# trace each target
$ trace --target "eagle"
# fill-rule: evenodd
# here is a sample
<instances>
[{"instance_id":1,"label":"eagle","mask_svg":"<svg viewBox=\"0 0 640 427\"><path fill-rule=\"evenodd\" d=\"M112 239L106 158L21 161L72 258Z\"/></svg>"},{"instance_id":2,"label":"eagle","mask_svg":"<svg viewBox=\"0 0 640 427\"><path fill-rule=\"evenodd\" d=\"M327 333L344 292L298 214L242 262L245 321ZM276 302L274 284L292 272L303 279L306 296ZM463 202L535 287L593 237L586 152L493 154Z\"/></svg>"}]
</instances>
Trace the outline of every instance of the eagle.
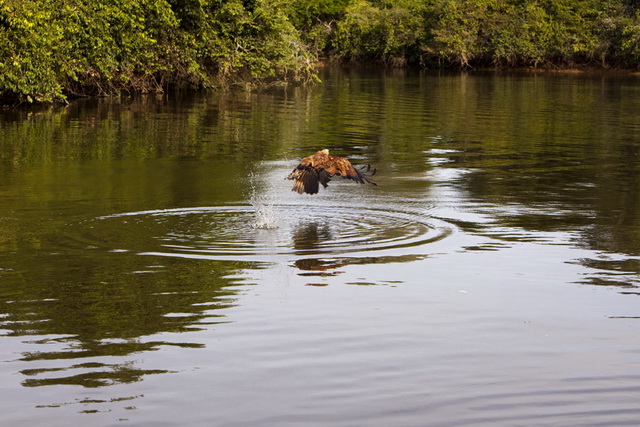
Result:
<instances>
[{"instance_id":1,"label":"eagle","mask_svg":"<svg viewBox=\"0 0 640 427\"><path fill-rule=\"evenodd\" d=\"M362 184L367 183L378 185L367 177L375 175L376 169L371 170L370 164L357 169L345 157L329 156L329 149L323 149L310 156L303 158L298 166L288 175L287 179L291 180L295 180L292 190L301 194L305 193L312 194L317 194L321 183L325 189L332 177L336 175L353 180L358 183Z\"/></svg>"}]
</instances>

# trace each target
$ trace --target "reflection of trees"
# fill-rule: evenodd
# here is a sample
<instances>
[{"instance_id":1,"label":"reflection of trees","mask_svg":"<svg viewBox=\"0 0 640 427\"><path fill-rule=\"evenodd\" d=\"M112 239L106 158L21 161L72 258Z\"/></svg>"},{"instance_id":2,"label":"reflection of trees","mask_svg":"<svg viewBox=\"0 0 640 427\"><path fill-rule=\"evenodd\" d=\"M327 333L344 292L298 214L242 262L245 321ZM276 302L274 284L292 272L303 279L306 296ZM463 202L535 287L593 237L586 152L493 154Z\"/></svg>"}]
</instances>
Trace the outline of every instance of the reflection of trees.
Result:
<instances>
[{"instance_id":1,"label":"reflection of trees","mask_svg":"<svg viewBox=\"0 0 640 427\"><path fill-rule=\"evenodd\" d=\"M294 88L288 96L303 108L281 109L282 93L198 94L176 92L161 97L143 96L119 101L95 99L75 101L65 108L48 108L41 111L33 110L4 112L0 117L4 137L0 141L0 161L18 166L22 163L68 160L123 159L153 159L174 157L205 158L216 157L220 162L259 159L273 157L282 144L290 144L297 139L297 126L291 126L290 120L305 122L304 106L309 93ZM277 116L288 120L274 120Z\"/></svg>"},{"instance_id":2,"label":"reflection of trees","mask_svg":"<svg viewBox=\"0 0 640 427\"><path fill-rule=\"evenodd\" d=\"M234 304L233 280L224 277L242 267L235 263L162 258L160 264L155 257L143 257L133 254L105 252L96 248L69 252L52 256L42 253L19 256L1 276L7 292L2 295L3 310L2 327L10 335L23 336L28 335L49 337L34 341L39 350L23 354L21 360L34 363L55 360L60 363L52 368L32 368L21 371L28 376L23 385L32 386L56 384L75 384L90 387L137 381L144 375L168 371L139 369L129 362L111 364L99 362L82 363L82 359L112 356L125 357L135 353L156 350L163 346L200 347L202 343L182 342L167 342L153 338L155 334L196 330L224 321L224 311L216 312Z\"/></svg>"},{"instance_id":3,"label":"reflection of trees","mask_svg":"<svg viewBox=\"0 0 640 427\"><path fill-rule=\"evenodd\" d=\"M236 96L183 96L178 93L161 98L147 97L119 101L91 100L74 102L65 108L3 112L0 119L3 137L0 141L0 237L1 325L6 334L14 336L34 336L34 349L20 359L36 367L24 369L25 385L76 384L89 387L138 380L144 375L163 371L142 370L131 363L83 362L101 357L126 356L167 346L200 346L200 343L162 341L153 338L155 334L195 330L224 320L222 309L233 304L233 280L225 277L243 267L240 263L173 259L136 256L137 243L166 234L166 230L153 228L145 231L159 234L147 235L134 225L136 220L116 220L106 235L88 236L91 226L84 223L103 215L149 209L234 202L243 197L236 171L247 172L237 165L274 152L277 133L287 132L289 126L271 127L278 96L243 94ZM133 252L108 252L122 247ZM44 361L56 361L54 365L38 366Z\"/></svg>"},{"instance_id":4,"label":"reflection of trees","mask_svg":"<svg viewBox=\"0 0 640 427\"><path fill-rule=\"evenodd\" d=\"M436 145L450 161L446 167L463 168L471 172L459 175L451 184L465 192L471 203L476 203L496 220L492 233L501 228L507 233L515 229L536 232L568 231L573 233L575 245L598 251L640 256L640 164L637 160L640 152L636 137L638 101L635 91L636 80L617 77L595 79L591 77L563 77L555 78L522 77L466 79L464 98L453 97L448 107L456 119L448 121L450 138L441 141ZM630 276L640 273L637 263L625 263L624 276L593 279L593 284L637 284ZM618 262L597 262L583 260L583 265L620 274ZM465 122L466 132L454 122Z\"/></svg>"},{"instance_id":5,"label":"reflection of trees","mask_svg":"<svg viewBox=\"0 0 640 427\"><path fill-rule=\"evenodd\" d=\"M158 333L188 331L210 322L224 321L215 312L233 303L233 281L226 276L244 266L233 263L162 258L162 268L150 267L156 258L108 252L89 240L83 248L55 239L63 225L104 215L148 209L230 203L242 198L239 185L258 160L300 157L322 146L377 165L380 175L416 177L416 181L393 180L379 189L399 197L425 190L424 172L437 166L472 170L449 183L492 210L498 226L534 231L576 231L576 244L601 251L640 255L640 173L637 113L637 83L635 79L582 77L419 72L352 69L331 77L331 84L307 89L290 89L267 94L183 95L179 93L119 101L91 100L75 102L64 108L3 112L0 119L3 137L0 141L0 274L3 329L12 335L45 336L38 351L21 356L32 363L55 359L58 367L25 369L26 385L74 383L89 386L138 380L149 372L128 364L84 363L79 359L101 356L124 356L166 345L193 346L199 343L169 343L146 338ZM350 258L313 258L332 237L329 225L305 222L293 231L292 242L300 258L293 262L302 274L320 276L336 274L346 265L413 261L421 256ZM616 273L640 273L639 263L582 260L582 264ZM450 162L438 166L428 162L439 157ZM635 284L620 275L610 279ZM55 371L57 379L42 377ZM476 223L474 233L484 232Z\"/></svg>"},{"instance_id":6,"label":"reflection of trees","mask_svg":"<svg viewBox=\"0 0 640 427\"><path fill-rule=\"evenodd\" d=\"M599 163L596 154L587 155L579 165L562 169L545 171L542 157L538 165L539 170L534 172L525 167L518 171L507 168L485 167L480 171L462 175L456 183L474 201L490 202L494 206L490 214L497 220L493 232L499 234L495 228L502 228L507 236L514 228L534 233L562 231L573 233L572 241L577 246L604 253L625 254L629 256L640 256L640 228L639 165L628 160L634 157L633 150L627 150L622 143L619 147L611 147L610 155ZM636 262L624 262L624 268L616 261L583 259L581 265L607 272L584 281L594 285L639 286L637 277L640 273L640 265ZM567 155L567 163L571 164L576 160L559 149L554 156ZM591 145L594 153L598 151L598 141L583 141ZM481 166L481 160L477 160L474 167Z\"/></svg>"},{"instance_id":7,"label":"reflection of trees","mask_svg":"<svg viewBox=\"0 0 640 427\"><path fill-rule=\"evenodd\" d=\"M536 157L535 166L525 165L519 167L517 158L511 160L513 164L497 167L492 165L491 150L487 149L487 158L461 159L455 163L455 167L469 167L477 170L460 176L454 184L464 190L472 200L493 203L496 207L494 213L498 221L505 226L511 226L533 231L569 231L580 230L580 238L575 240L579 245L600 251L619 252L636 255L640 254L640 206L639 187L640 165L628 159L635 159L634 148L623 143L610 149L609 155L600 160L600 140L581 140L580 145L591 145L585 150L592 153L576 157L572 151L557 147L553 155L554 159L545 164L545 159L552 155L546 150L527 154ZM564 167L556 166L560 161Z\"/></svg>"}]
</instances>

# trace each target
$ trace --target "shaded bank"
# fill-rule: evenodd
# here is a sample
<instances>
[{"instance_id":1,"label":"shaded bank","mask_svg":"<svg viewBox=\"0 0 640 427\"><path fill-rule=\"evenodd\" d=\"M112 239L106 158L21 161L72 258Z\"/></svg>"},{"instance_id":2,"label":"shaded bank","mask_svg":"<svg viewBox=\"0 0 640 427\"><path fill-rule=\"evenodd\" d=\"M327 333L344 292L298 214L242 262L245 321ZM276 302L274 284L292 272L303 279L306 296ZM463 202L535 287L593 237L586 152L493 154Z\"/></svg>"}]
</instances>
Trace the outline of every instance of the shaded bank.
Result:
<instances>
[{"instance_id":1,"label":"shaded bank","mask_svg":"<svg viewBox=\"0 0 640 427\"><path fill-rule=\"evenodd\" d=\"M264 84L274 81L303 81L312 77L311 57L300 41L298 33L274 0L239 1L176 0L0 0L0 95L4 100L52 101L79 96L162 91L168 84L199 88L216 87L237 84Z\"/></svg>"},{"instance_id":2,"label":"shaded bank","mask_svg":"<svg viewBox=\"0 0 640 427\"><path fill-rule=\"evenodd\" d=\"M415 65L429 68L512 67L548 68L589 67L636 69L640 63L640 24L638 4L635 0L532 0L297 0L289 2L278 0L0 0L0 99L5 103L64 100L70 97L145 92L161 92L169 86L211 88L237 85L252 88L278 83L303 83L315 79L315 63L319 58L400 66Z\"/></svg>"}]
</instances>

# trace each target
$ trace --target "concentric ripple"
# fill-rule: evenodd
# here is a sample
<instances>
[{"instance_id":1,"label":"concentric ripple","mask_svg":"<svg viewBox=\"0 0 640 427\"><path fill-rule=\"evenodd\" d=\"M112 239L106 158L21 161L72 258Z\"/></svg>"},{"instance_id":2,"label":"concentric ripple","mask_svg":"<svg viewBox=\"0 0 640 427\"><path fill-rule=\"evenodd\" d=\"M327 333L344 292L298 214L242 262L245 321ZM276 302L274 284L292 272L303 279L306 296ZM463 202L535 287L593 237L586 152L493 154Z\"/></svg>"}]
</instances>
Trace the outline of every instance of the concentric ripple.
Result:
<instances>
[{"instance_id":1,"label":"concentric ripple","mask_svg":"<svg viewBox=\"0 0 640 427\"><path fill-rule=\"evenodd\" d=\"M131 251L163 255L203 257L258 257L264 255L336 254L388 250L418 246L441 240L450 234L452 226L440 220L415 213L393 210L358 207L287 205L252 206L248 204L210 207L141 211L106 216L90 221L84 235L89 244L101 247L108 246L115 251Z\"/></svg>"}]
</instances>

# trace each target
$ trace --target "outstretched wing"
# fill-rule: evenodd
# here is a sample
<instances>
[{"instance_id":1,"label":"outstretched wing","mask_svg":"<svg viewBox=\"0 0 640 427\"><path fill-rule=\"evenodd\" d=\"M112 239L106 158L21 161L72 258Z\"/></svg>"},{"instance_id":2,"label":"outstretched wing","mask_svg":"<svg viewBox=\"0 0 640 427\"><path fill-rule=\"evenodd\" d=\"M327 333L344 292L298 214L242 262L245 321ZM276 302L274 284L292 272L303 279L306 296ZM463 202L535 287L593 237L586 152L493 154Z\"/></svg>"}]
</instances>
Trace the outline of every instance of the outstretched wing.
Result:
<instances>
[{"instance_id":1,"label":"outstretched wing","mask_svg":"<svg viewBox=\"0 0 640 427\"><path fill-rule=\"evenodd\" d=\"M289 179L295 179L292 191L296 191L300 194L306 193L311 194L316 194L319 190L319 184L322 184L325 189L332 177L323 169L314 168L310 168L296 169L289 175Z\"/></svg>"},{"instance_id":2,"label":"outstretched wing","mask_svg":"<svg viewBox=\"0 0 640 427\"><path fill-rule=\"evenodd\" d=\"M295 180L292 190L301 194L305 193L312 194L318 193L320 184L326 188L332 176L337 175L353 180L361 184L368 183L378 185L368 178L376 174L376 170L367 165L357 169L345 158L341 157L330 156L325 153L317 152L316 154L302 159L299 165L291 172L287 178L291 180Z\"/></svg>"},{"instance_id":3,"label":"outstretched wing","mask_svg":"<svg viewBox=\"0 0 640 427\"><path fill-rule=\"evenodd\" d=\"M350 179L361 184L367 183L376 184L367 177L375 175L376 170L371 171L370 165L366 165L359 169L357 169L352 165L348 159L341 157L328 156L327 160L318 166L323 168L330 176L337 175L341 176L344 178Z\"/></svg>"}]
</instances>

